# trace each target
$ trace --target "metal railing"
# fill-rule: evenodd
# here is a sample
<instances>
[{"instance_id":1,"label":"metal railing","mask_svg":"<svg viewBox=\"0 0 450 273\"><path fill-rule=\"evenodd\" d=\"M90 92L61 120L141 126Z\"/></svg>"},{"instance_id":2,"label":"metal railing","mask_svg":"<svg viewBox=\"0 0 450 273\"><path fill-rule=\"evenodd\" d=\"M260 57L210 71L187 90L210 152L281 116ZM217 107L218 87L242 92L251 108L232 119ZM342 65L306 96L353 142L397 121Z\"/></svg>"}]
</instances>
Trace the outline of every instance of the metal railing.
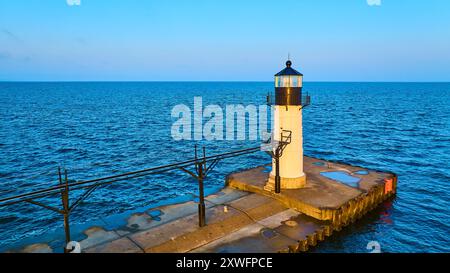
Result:
<instances>
[{"instance_id":1,"label":"metal railing","mask_svg":"<svg viewBox=\"0 0 450 273\"><path fill-rule=\"evenodd\" d=\"M253 153L261 151L260 147L249 148L210 156L206 156L206 152L204 146L200 156L196 145L195 150L194 158L190 160L124 173L100 178L81 181L69 182L67 170L62 171L60 167L58 169L58 185L44 189L32 191L26 193L8 197L0 198L0 207L11 206L20 203L29 203L40 207L63 215L64 221L64 229L66 245L71 241L70 226L69 215L80 203L91 195L98 188L106 185L132 179L176 170L180 170L190 175L198 180L199 201L198 206L199 226L202 227L206 225L206 219L204 191L204 181L221 160ZM61 203L60 207L49 205L36 200L55 195L60 195ZM70 194L74 191L81 191L85 191L70 205ZM64 248L64 252L70 252L70 250ZM193 170L189 170L188 167L193 167Z\"/></svg>"},{"instance_id":2,"label":"metal railing","mask_svg":"<svg viewBox=\"0 0 450 273\"><path fill-rule=\"evenodd\" d=\"M308 106L311 104L311 96L307 93L306 95L302 95L301 100L300 106L303 108L307 107ZM267 94L266 99L266 103L268 106L272 106L276 105L274 99L274 98L271 94Z\"/></svg>"}]
</instances>

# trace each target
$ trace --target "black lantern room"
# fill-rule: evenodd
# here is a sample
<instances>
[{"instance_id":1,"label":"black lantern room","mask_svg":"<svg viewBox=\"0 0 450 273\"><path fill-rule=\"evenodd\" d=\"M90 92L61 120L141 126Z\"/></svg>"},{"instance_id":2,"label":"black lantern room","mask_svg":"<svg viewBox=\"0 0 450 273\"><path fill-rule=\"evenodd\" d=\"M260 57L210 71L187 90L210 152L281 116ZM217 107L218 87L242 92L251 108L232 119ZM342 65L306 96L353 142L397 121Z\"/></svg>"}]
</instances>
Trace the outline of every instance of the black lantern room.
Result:
<instances>
[{"instance_id":1,"label":"black lantern room","mask_svg":"<svg viewBox=\"0 0 450 273\"><path fill-rule=\"evenodd\" d=\"M302 105L302 88L303 74L302 74L291 67L293 63L289 60L288 60L284 69L275 75L275 105Z\"/></svg>"}]
</instances>

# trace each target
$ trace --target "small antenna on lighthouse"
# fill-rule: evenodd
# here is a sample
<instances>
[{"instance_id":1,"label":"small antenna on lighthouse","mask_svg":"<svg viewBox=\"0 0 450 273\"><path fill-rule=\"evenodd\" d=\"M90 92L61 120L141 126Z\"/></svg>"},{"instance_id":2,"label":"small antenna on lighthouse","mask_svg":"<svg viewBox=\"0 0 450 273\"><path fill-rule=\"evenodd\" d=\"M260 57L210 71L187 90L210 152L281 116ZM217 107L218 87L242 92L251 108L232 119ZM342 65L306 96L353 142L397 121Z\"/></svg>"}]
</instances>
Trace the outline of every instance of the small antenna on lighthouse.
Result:
<instances>
[{"instance_id":1,"label":"small antenna on lighthouse","mask_svg":"<svg viewBox=\"0 0 450 273\"><path fill-rule=\"evenodd\" d=\"M290 53L288 51L288 60L290 60Z\"/></svg>"}]
</instances>

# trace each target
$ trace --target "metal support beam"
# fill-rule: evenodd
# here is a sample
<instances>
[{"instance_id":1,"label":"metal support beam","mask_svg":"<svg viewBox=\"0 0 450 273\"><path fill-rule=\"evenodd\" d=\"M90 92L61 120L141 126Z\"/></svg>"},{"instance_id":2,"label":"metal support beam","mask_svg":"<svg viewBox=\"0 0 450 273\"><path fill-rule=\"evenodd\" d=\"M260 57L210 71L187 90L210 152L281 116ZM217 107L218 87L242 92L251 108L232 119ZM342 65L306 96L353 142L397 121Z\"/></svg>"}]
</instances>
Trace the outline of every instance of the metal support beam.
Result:
<instances>
[{"instance_id":1,"label":"metal support beam","mask_svg":"<svg viewBox=\"0 0 450 273\"><path fill-rule=\"evenodd\" d=\"M65 187L64 188L61 192L61 199L63 208L64 224L65 237L66 245L71 241L70 230L70 225L69 218L70 214L69 193L69 187L68 180L67 171L65 168L64 173L64 183ZM65 246L64 248L64 252L66 253L69 251ZM59 176L61 176L60 171L59 169Z\"/></svg>"},{"instance_id":2,"label":"metal support beam","mask_svg":"<svg viewBox=\"0 0 450 273\"><path fill-rule=\"evenodd\" d=\"M198 174L199 194L199 202L198 206L199 220L199 226L203 228L206 224L206 214L205 209L206 209L205 205L204 196L204 182L203 169L203 165L201 162L198 166L199 174Z\"/></svg>"},{"instance_id":3,"label":"metal support beam","mask_svg":"<svg viewBox=\"0 0 450 273\"><path fill-rule=\"evenodd\" d=\"M283 152L287 145L291 144L292 132L288 130L283 130L280 134L280 140L274 152L272 150L272 157L274 158L275 162L275 193L281 193L281 187L280 166L280 159L282 156ZM285 133L288 135L283 135L283 133Z\"/></svg>"},{"instance_id":4,"label":"metal support beam","mask_svg":"<svg viewBox=\"0 0 450 273\"><path fill-rule=\"evenodd\" d=\"M206 208L204 198L204 183L206 164L205 157L206 159L205 147L203 147L203 158L199 161L198 159L196 162L197 168L197 173L199 188L199 202L198 206L199 226L203 228L206 224ZM196 151L195 153L197 157L197 147L195 149Z\"/></svg>"},{"instance_id":5,"label":"metal support beam","mask_svg":"<svg viewBox=\"0 0 450 273\"><path fill-rule=\"evenodd\" d=\"M280 153L278 149L276 150L275 159L275 193L281 193L281 181L279 168L280 168L279 164L280 158Z\"/></svg>"}]
</instances>

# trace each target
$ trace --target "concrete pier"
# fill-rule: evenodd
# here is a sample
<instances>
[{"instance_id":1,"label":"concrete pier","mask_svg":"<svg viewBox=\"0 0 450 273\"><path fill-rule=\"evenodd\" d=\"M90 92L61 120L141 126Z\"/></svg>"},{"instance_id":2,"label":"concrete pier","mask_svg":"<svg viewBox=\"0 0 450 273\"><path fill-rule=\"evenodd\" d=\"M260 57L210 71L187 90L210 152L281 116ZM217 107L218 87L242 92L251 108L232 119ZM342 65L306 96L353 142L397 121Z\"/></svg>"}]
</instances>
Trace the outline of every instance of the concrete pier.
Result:
<instances>
[{"instance_id":1,"label":"concrete pier","mask_svg":"<svg viewBox=\"0 0 450 273\"><path fill-rule=\"evenodd\" d=\"M227 185L230 187L259 194L273 198L280 201L288 207L319 220L329 221L333 224L333 228L337 230L362 216L381 202L394 195L396 190L397 176L392 173L370 170L341 163L322 160L304 156L304 170L307 177L306 187L299 189L285 189L279 194L269 191L264 187L269 176L267 172L267 165L242 172L232 174L227 177ZM348 178L349 182L329 178L326 174L334 174L341 177Z\"/></svg>"},{"instance_id":2,"label":"concrete pier","mask_svg":"<svg viewBox=\"0 0 450 273\"><path fill-rule=\"evenodd\" d=\"M110 223L118 219L104 218L96 224L82 231L82 236L77 235L83 252L147 253L166 252L295 252L306 251L338 230L356 220L385 200L395 194L397 178L395 174L366 169L339 163L304 157L304 169L307 179L306 186L300 189L282 190L281 195L263 189L270 172L270 164L241 172L230 174L226 180L227 186L217 193L206 197L206 227L198 227L197 203L192 201L150 209L124 216L122 224L112 228ZM41 242L11 251L24 252L60 252L61 248L56 250L51 242ZM339 174L334 179L330 173ZM350 182L341 180L348 177Z\"/></svg>"}]
</instances>

